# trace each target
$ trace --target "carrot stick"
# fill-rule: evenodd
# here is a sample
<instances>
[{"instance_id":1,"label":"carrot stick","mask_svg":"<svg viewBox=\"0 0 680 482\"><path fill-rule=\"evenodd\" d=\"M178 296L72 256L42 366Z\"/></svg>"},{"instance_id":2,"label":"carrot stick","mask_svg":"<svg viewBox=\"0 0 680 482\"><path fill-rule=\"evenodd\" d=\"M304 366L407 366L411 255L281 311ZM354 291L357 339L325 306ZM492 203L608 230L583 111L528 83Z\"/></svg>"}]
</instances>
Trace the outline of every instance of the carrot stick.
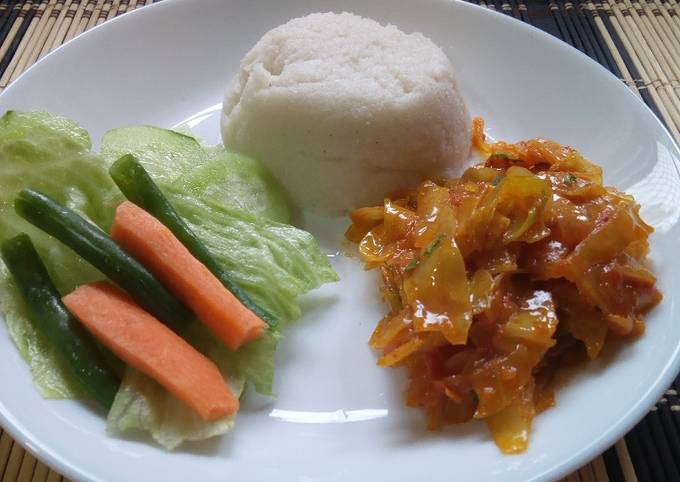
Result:
<instances>
[{"instance_id":1,"label":"carrot stick","mask_svg":"<svg viewBox=\"0 0 680 482\"><path fill-rule=\"evenodd\" d=\"M152 378L195 411L205 421L213 421L236 413L239 408L239 400L231 391L215 364L195 349L170 329L140 307L124 292L104 281L81 286L62 299L68 309L85 327L90 333L126 363Z\"/></svg>"},{"instance_id":2,"label":"carrot stick","mask_svg":"<svg viewBox=\"0 0 680 482\"><path fill-rule=\"evenodd\" d=\"M206 327L232 350L236 350L242 345L260 336L265 328L265 323L237 299L204 264L197 260L166 226L151 215L131 202L127 201L118 206L110 236L134 257L143 264L176 296L192 310Z\"/></svg>"}]
</instances>

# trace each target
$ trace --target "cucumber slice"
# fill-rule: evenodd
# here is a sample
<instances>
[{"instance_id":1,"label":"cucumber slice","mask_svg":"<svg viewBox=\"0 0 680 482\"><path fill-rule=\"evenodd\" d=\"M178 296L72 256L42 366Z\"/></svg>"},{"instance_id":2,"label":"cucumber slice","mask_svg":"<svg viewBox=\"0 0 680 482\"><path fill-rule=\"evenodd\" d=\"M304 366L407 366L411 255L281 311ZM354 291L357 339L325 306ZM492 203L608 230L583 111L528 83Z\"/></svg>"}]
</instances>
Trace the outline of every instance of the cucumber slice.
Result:
<instances>
[{"instance_id":1,"label":"cucumber slice","mask_svg":"<svg viewBox=\"0 0 680 482\"><path fill-rule=\"evenodd\" d=\"M142 125L113 129L105 134L102 140L100 154L108 165L112 164L123 155L132 154L136 157L156 182L172 182L185 173L205 164L207 160L207 154L201 145L194 137L167 129Z\"/></svg>"},{"instance_id":2,"label":"cucumber slice","mask_svg":"<svg viewBox=\"0 0 680 482\"><path fill-rule=\"evenodd\" d=\"M277 222L290 223L289 203L283 190L262 164L252 158L225 150L222 146L206 147L191 135L152 126L131 126L111 130L102 138L100 155L108 166L126 154L131 154L137 158L155 182L162 187L170 184L197 197L205 197L228 208L237 209L258 217L263 217Z\"/></svg>"},{"instance_id":3,"label":"cucumber slice","mask_svg":"<svg viewBox=\"0 0 680 482\"><path fill-rule=\"evenodd\" d=\"M199 197L207 198L228 208L237 209L258 217L263 217L277 222L290 223L290 209L285 193L265 167L255 159L236 153L226 151L222 146L207 149L208 157L207 163L189 172L175 181L173 185L178 188Z\"/></svg>"}]
</instances>

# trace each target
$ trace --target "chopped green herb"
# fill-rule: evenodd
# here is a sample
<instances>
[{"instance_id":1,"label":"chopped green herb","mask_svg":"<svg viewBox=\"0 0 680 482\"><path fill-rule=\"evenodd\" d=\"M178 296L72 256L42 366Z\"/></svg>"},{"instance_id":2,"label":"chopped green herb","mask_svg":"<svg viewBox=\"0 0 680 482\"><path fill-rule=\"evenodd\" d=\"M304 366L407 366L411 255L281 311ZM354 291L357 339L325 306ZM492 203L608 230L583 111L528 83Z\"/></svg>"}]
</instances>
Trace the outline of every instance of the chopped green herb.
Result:
<instances>
[{"instance_id":1,"label":"chopped green herb","mask_svg":"<svg viewBox=\"0 0 680 482\"><path fill-rule=\"evenodd\" d=\"M500 161L504 161L511 164L520 163L522 162L521 159L517 159L513 158L508 154L502 153L503 152L499 152L495 153L491 153L489 157L488 156L488 160L495 161L493 160Z\"/></svg>"},{"instance_id":2,"label":"chopped green herb","mask_svg":"<svg viewBox=\"0 0 680 482\"><path fill-rule=\"evenodd\" d=\"M500 183L503 178L503 176L499 174L493 179L491 184L494 186L496 186Z\"/></svg>"},{"instance_id":3,"label":"chopped green herb","mask_svg":"<svg viewBox=\"0 0 680 482\"><path fill-rule=\"evenodd\" d=\"M428 255L432 253L434 249L438 247L438 246L441 242L446 236L447 235L441 234L426 248L425 252L428 254Z\"/></svg>"},{"instance_id":4,"label":"chopped green herb","mask_svg":"<svg viewBox=\"0 0 680 482\"><path fill-rule=\"evenodd\" d=\"M575 183L577 179L575 175L571 173L567 173L564 178L564 183L568 185L571 185Z\"/></svg>"},{"instance_id":5,"label":"chopped green herb","mask_svg":"<svg viewBox=\"0 0 680 482\"><path fill-rule=\"evenodd\" d=\"M416 256L408 263L404 269L405 271L409 271L415 269L419 263L419 258Z\"/></svg>"}]
</instances>

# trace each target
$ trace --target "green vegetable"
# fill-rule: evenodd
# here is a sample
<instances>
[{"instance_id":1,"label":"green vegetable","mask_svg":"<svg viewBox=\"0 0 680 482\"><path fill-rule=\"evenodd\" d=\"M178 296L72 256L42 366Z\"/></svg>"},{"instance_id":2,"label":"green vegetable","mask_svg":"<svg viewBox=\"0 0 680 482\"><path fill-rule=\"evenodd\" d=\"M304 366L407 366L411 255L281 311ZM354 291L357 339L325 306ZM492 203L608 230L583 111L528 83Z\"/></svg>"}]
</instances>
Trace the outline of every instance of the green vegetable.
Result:
<instances>
[{"instance_id":1,"label":"green vegetable","mask_svg":"<svg viewBox=\"0 0 680 482\"><path fill-rule=\"evenodd\" d=\"M80 284L102 279L103 275L65 246L23 220L14 212L14 199L23 187L30 185L91 220L104 229L108 229L113 217L113 207L122 197L99 158L90 151L90 139L87 133L70 120L42 112L29 113L10 111L0 118L0 239L6 239L24 231L28 234L45 264L59 293L68 293ZM61 362L50 340L31 323L20 293L4 263L0 259L0 310L4 315L9 335L30 368L34 382L44 397L53 398L88 397L87 393L68 368Z\"/></svg>"},{"instance_id":2,"label":"green vegetable","mask_svg":"<svg viewBox=\"0 0 680 482\"><path fill-rule=\"evenodd\" d=\"M428 255L430 254L438 247L442 240L446 238L446 235L442 234L441 234L437 236L437 238L428 245L425 251Z\"/></svg>"},{"instance_id":3,"label":"green vegetable","mask_svg":"<svg viewBox=\"0 0 680 482\"><path fill-rule=\"evenodd\" d=\"M190 312L175 298L163 286L147 269L121 248L103 231L74 212L41 193L30 189L23 189L15 201L15 209L20 216L68 246L128 292L136 302L177 331L191 318Z\"/></svg>"},{"instance_id":4,"label":"green vegetable","mask_svg":"<svg viewBox=\"0 0 680 482\"><path fill-rule=\"evenodd\" d=\"M229 209L208 200L195 198L174 187L164 187L164 193L182 218L218 261L247 293L255 303L273 315L279 322L279 328L283 329L288 322L299 317L301 313L296 297L325 283L337 281L338 277L312 235L295 227L251 216L241 211Z\"/></svg>"},{"instance_id":5,"label":"green vegetable","mask_svg":"<svg viewBox=\"0 0 680 482\"><path fill-rule=\"evenodd\" d=\"M45 266L42 262L29 237L25 233L3 242L1 247L2 257L13 277L26 305L34 325L50 340L61 360L79 381L84 389L106 409L110 408L119 385L119 381L103 359L94 341L62 303L60 295L52 283Z\"/></svg>"},{"instance_id":6,"label":"green vegetable","mask_svg":"<svg viewBox=\"0 0 680 482\"><path fill-rule=\"evenodd\" d=\"M171 130L152 126L132 126L114 129L106 133L102 139L100 153L105 163L109 165L126 154L131 154L138 158L141 163L154 179L160 182L171 182L188 173L199 166L203 166L208 161L208 155L199 143L194 137Z\"/></svg>"},{"instance_id":7,"label":"green vegetable","mask_svg":"<svg viewBox=\"0 0 680 482\"><path fill-rule=\"evenodd\" d=\"M568 185L571 185L575 183L577 179L575 175L572 173L567 173L564 178L564 183Z\"/></svg>"},{"instance_id":8,"label":"green vegetable","mask_svg":"<svg viewBox=\"0 0 680 482\"><path fill-rule=\"evenodd\" d=\"M200 202L176 189L169 188L164 192L182 217L216 257L244 287L256 302L279 319L283 324L299 316L300 308L296 300L298 296L326 282L338 279L312 236L294 227L252 217L247 214L204 201ZM147 430L157 442L170 449L183 441L204 438L226 432L232 427L227 419L210 424L200 423L190 411L180 410L174 398L164 391L157 389L152 381L143 375L127 373L109 416L109 429L115 433L135 429ZM183 335L218 365L231 383L250 381L258 392L271 395L276 348L280 336L278 332L268 331L259 339L232 353L210 336L204 336L205 330L200 324L191 324Z\"/></svg>"},{"instance_id":9,"label":"green vegetable","mask_svg":"<svg viewBox=\"0 0 680 482\"><path fill-rule=\"evenodd\" d=\"M274 355L281 335L278 331L266 331L260 338L243 346L236 352L231 352L223 347L218 347L219 353L213 354L222 361L239 377L252 383L258 393L269 396L273 395L273 377L275 369L275 359Z\"/></svg>"},{"instance_id":10,"label":"green vegetable","mask_svg":"<svg viewBox=\"0 0 680 482\"><path fill-rule=\"evenodd\" d=\"M211 150L203 147L190 136L147 141L139 134L129 142L121 135L117 136L121 154L104 153L107 163L91 152L88 134L71 121L48 114L11 112L0 118L0 209L0 238L10 237L21 231L29 232L59 291L65 293L84 283L102 279L103 275L68 248L18 217L13 210L13 202L20 189L28 185L40 190L108 231L115 207L123 198L105 168L121 156L131 152L138 155L153 177L149 163L161 171L159 186L181 217L215 257L256 303L280 321L279 329L300 315L297 296L337 277L312 236L306 232L260 217L273 215L272 205L245 213L235 204L224 205L224 198L207 199L200 190L188 192L182 188L182 176L191 177L191 170L204 158L212 159ZM135 429L148 432L163 446L171 448L186 440L199 440L226 432L233 427L233 419L226 419L208 424L197 420L191 411L144 375L128 369L109 414L108 425L113 434ZM0 261L0 308L4 314L10 335L31 369L36 385L46 397L72 397L88 395L69 371L63 367L49 340L31 324L20 294L4 264ZM248 379L260 393L271 394L278 332L268 330L262 338L232 353L217 341L198 323L190 323L181 333L218 365L234 390ZM260 183L256 170L253 177L233 176L228 179L206 179L206 188L223 183L234 192L257 191L234 183ZM273 203L276 197L271 195L248 204ZM103 150L111 148L108 134L102 143ZM206 340L197 346L195 337Z\"/></svg>"},{"instance_id":11,"label":"green vegetable","mask_svg":"<svg viewBox=\"0 0 680 482\"><path fill-rule=\"evenodd\" d=\"M212 256L248 294L253 301L279 321L279 330L300 315L300 308L296 300L298 296L327 282L338 279L311 234L274 221L287 221L289 216L287 204L278 187L253 160L226 152L221 148L203 149L209 160L202 168L190 159L181 159L187 153L179 150L160 157L157 147L141 153L135 145L127 145L123 135L116 138L115 158L107 157L110 165L127 152L139 155L143 166L163 166L166 158L178 159L178 165L193 165L191 169L169 181L163 177L155 177L153 169L148 172L180 217L208 250ZM170 450L185 440L197 440L224 433L232 428L234 422L229 419L207 424L199 420L172 397L144 375L128 371L108 419L109 430L118 433L139 429L149 432L156 441ZM230 384L249 381L259 393L271 396L277 344L280 338L278 331L268 330L262 337L232 353L219 343L202 345L201 351L214 361L228 377ZM103 157L112 156L111 136L106 135L102 143ZM204 330L200 324L191 324L188 339L196 346L196 333ZM167 151L174 149L172 145L165 145Z\"/></svg>"},{"instance_id":12,"label":"green vegetable","mask_svg":"<svg viewBox=\"0 0 680 482\"><path fill-rule=\"evenodd\" d=\"M0 177L2 188L0 195L0 208L3 214L0 226L4 228L19 222L13 211L13 201L20 190L29 185L53 197L59 202L85 216L106 230L111 224L114 214L111 208L120 197L100 159L90 152L91 144L87 133L70 120L40 112L30 113L8 111L0 120ZM36 237L30 232L31 239L37 241Z\"/></svg>"},{"instance_id":13,"label":"green vegetable","mask_svg":"<svg viewBox=\"0 0 680 482\"><path fill-rule=\"evenodd\" d=\"M418 266L419 262L419 258L416 256L408 263L404 269L405 271L409 271L414 269Z\"/></svg>"},{"instance_id":14,"label":"green vegetable","mask_svg":"<svg viewBox=\"0 0 680 482\"><path fill-rule=\"evenodd\" d=\"M227 151L221 146L206 149L208 160L205 165L196 167L179 178L174 182L175 186L195 196L210 199L226 207L239 210L258 217L264 217L277 222L289 223L291 215L287 198L283 190L261 163L247 156Z\"/></svg>"},{"instance_id":15,"label":"green vegetable","mask_svg":"<svg viewBox=\"0 0 680 482\"><path fill-rule=\"evenodd\" d=\"M207 198L226 207L243 211L252 215L286 223L290 222L290 212L287 199L282 189L260 162L243 155L226 151L223 146L203 147L194 136L172 130L149 126L130 126L109 131L102 140L101 155L109 166L126 154L133 154L157 183L170 184L195 197Z\"/></svg>"},{"instance_id":16,"label":"green vegetable","mask_svg":"<svg viewBox=\"0 0 680 482\"><path fill-rule=\"evenodd\" d=\"M190 229L177 213L140 163L131 155L124 155L111 166L110 173L115 182L127 198L154 216L173 232L173 233L195 257L205 265L222 283L236 297L249 309L262 319L271 327L276 325L276 321L273 316L262 309L252 301L248 295L232 278L222 265L218 263L198 237Z\"/></svg>"}]
</instances>

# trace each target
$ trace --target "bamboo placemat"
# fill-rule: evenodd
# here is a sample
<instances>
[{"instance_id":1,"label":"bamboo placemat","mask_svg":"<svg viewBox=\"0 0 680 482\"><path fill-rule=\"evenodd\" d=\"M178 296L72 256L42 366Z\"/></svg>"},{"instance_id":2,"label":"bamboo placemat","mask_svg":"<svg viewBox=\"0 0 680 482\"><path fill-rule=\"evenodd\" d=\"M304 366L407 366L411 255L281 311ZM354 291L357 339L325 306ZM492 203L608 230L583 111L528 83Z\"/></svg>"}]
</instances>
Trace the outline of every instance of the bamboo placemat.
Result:
<instances>
[{"instance_id":1,"label":"bamboo placemat","mask_svg":"<svg viewBox=\"0 0 680 482\"><path fill-rule=\"evenodd\" d=\"M533 25L563 40L592 58L611 71L648 105L680 144L680 5L677 0L653 0L551 1L533 0L481 1L473 2ZM0 91L25 70L53 49L93 26L158 0L0 0ZM601 456L566 478L563 482L680 482L680 403L678 397L680 377L640 424ZM28 453L4 431L0 430L0 482L58 482L67 480Z\"/></svg>"}]
</instances>

